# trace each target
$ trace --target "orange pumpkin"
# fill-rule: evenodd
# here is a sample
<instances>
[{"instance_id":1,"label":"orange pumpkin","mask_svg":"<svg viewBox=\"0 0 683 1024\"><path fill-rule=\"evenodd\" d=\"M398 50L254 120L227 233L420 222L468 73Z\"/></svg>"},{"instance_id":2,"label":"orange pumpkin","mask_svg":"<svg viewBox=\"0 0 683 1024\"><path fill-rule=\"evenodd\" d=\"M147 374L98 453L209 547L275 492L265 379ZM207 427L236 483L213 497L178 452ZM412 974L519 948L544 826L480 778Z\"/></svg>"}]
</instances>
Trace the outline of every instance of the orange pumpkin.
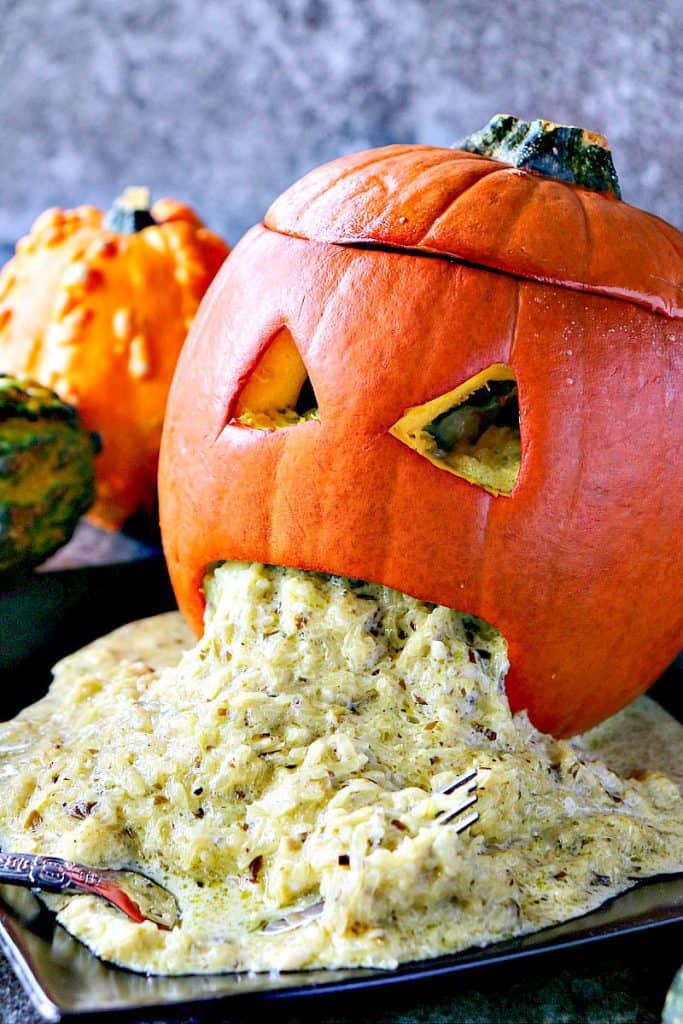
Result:
<instances>
[{"instance_id":1,"label":"orange pumpkin","mask_svg":"<svg viewBox=\"0 0 683 1024\"><path fill-rule=\"evenodd\" d=\"M160 464L161 521L165 550L180 606L199 632L203 612L202 577L210 565L222 559L257 561L362 578L482 617L500 629L509 642L508 696L514 709L526 708L537 727L565 736L594 725L643 691L677 653L683 636L681 578L683 477L680 458L683 424L672 402L680 390L683 329L683 236L671 226L618 200L606 176L599 190L545 176L543 159L511 166L515 147L507 145L504 163L488 132L477 152L421 146L392 146L343 158L310 173L275 202L264 221L243 238L206 297L181 357L171 393ZM510 477L482 477L471 454L449 451L439 432L470 419L516 415L507 398L518 392L517 459L508 445ZM604 141L557 128L581 148L604 149ZM555 125L525 126L545 141Z\"/></svg>"},{"instance_id":2,"label":"orange pumpkin","mask_svg":"<svg viewBox=\"0 0 683 1024\"><path fill-rule=\"evenodd\" d=\"M161 199L149 211L147 190L135 189L127 192L108 217L90 205L71 210L50 209L40 216L27 237L19 241L15 255L0 273L0 367L3 372L29 375L77 407L86 426L102 435L103 451L97 462L97 501L88 517L99 525L119 529L131 516L149 517L155 503L158 454L166 398L179 352L202 296L229 251L222 240L206 228L190 208L173 199Z\"/></svg>"}]
</instances>

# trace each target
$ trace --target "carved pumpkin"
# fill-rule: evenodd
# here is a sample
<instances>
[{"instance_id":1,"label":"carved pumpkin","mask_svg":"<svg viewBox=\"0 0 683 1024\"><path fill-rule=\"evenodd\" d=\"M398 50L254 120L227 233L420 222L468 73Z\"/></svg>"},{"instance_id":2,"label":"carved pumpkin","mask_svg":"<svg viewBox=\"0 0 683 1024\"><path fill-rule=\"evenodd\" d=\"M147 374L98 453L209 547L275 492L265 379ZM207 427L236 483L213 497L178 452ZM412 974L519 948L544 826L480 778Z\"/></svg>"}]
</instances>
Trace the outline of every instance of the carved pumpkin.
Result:
<instances>
[{"instance_id":1,"label":"carved pumpkin","mask_svg":"<svg viewBox=\"0 0 683 1024\"><path fill-rule=\"evenodd\" d=\"M100 525L119 529L132 515L149 516L154 505L159 444L166 399L178 354L203 294L229 251L221 239L206 229L192 209L172 199L159 200L149 211L147 190L130 189L107 217L91 205L71 210L52 209L43 213L0 274L0 371L29 375L78 408L86 426L102 435L103 451L97 462L97 501L89 517Z\"/></svg>"},{"instance_id":2,"label":"carved pumpkin","mask_svg":"<svg viewBox=\"0 0 683 1024\"><path fill-rule=\"evenodd\" d=\"M274 203L264 221L243 238L202 305L176 372L162 444L160 487L162 536L179 603L198 631L203 617L202 576L213 563L225 559L265 562L366 579L482 617L500 629L508 641L511 666L506 685L513 709L526 708L539 728L567 736L610 715L646 688L675 655L681 643L681 521L683 482L680 458L683 424L672 403L680 382L683 329L683 237L673 227L618 200L607 144L599 137L542 122L527 125L496 118L489 128L465 144L486 154L421 146L392 146L343 158L312 172ZM545 176L550 165L570 181Z\"/></svg>"}]
</instances>

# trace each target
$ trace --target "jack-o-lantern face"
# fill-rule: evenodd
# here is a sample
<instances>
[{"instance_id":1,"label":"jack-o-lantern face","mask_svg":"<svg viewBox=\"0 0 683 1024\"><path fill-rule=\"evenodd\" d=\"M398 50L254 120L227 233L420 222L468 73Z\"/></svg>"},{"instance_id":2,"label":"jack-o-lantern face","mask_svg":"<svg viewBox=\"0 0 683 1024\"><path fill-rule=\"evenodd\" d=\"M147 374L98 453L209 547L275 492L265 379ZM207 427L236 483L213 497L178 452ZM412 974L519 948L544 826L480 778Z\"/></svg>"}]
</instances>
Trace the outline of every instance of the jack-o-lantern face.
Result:
<instances>
[{"instance_id":1,"label":"jack-o-lantern face","mask_svg":"<svg viewBox=\"0 0 683 1024\"><path fill-rule=\"evenodd\" d=\"M427 458L436 466L481 486L494 494L511 494L519 472L520 452L519 412L516 380L511 367L500 364L490 367L446 394L408 410L390 430L393 435ZM256 430L274 430L286 428L319 416L318 402L304 363L290 330L286 326L280 328L259 359L236 399L230 422Z\"/></svg>"},{"instance_id":2,"label":"jack-o-lantern face","mask_svg":"<svg viewBox=\"0 0 683 1024\"><path fill-rule=\"evenodd\" d=\"M672 305L683 270L663 249L676 230L611 198L499 165L496 233L484 223L491 197L475 209L485 267L456 259L470 228L471 209L452 229L450 258L433 258L446 250L443 197L423 166L441 167L451 201L458 173L463 201L494 176L488 160L456 151L394 146L323 168L290 190L236 248L203 304L183 353L173 385L162 446L160 489L164 544L180 607L201 628L203 575L211 564L227 559L258 561L367 579L483 617L502 631L509 643L511 667L506 686L513 708L527 708L538 727L564 735L594 724L643 690L675 654L681 638L680 533L681 478L671 459L681 427L669 403L680 369L681 309ZM519 220L541 181L552 188L557 215L590 209L594 232L556 238L556 229L529 215L521 269L515 275L498 270L499 261L516 259L507 213ZM619 259L625 216L632 232L658 234L659 256L649 251L645 271ZM428 192L433 235L409 193L418 171ZM369 180L384 197L383 216L367 214ZM418 220L415 239L402 242L403 218ZM571 276L548 269L551 248ZM612 248L592 261L591 237ZM373 228L399 236L393 249ZM427 238L428 256L421 253L417 237Z\"/></svg>"}]
</instances>

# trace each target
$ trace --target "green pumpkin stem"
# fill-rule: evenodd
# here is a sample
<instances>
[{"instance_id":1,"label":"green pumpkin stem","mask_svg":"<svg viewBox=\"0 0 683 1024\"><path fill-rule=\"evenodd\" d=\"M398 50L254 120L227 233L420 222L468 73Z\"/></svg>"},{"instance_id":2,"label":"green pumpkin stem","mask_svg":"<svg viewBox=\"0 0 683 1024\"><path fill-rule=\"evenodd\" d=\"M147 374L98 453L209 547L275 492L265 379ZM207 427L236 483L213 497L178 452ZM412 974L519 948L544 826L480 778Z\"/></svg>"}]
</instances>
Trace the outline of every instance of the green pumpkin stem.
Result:
<instances>
[{"instance_id":1,"label":"green pumpkin stem","mask_svg":"<svg viewBox=\"0 0 683 1024\"><path fill-rule=\"evenodd\" d=\"M466 137L457 148L476 153L560 180L574 183L589 190L611 193L621 199L621 192L611 153L606 139L601 135L578 127L562 125L540 119L528 122L506 114L498 114L493 117L483 129Z\"/></svg>"},{"instance_id":2,"label":"green pumpkin stem","mask_svg":"<svg viewBox=\"0 0 683 1024\"><path fill-rule=\"evenodd\" d=\"M136 186L127 188L115 202L105 218L105 226L110 229L119 233L132 234L157 224L150 212L150 190L145 187Z\"/></svg>"}]
</instances>

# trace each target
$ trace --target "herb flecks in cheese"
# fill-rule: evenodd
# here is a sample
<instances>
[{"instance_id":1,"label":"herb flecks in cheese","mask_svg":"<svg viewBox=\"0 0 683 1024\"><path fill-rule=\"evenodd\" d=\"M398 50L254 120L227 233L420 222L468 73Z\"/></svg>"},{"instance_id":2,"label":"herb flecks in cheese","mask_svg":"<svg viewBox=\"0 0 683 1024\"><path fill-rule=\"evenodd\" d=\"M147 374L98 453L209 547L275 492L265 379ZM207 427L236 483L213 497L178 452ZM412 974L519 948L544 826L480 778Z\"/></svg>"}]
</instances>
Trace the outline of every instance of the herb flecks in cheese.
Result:
<instances>
[{"instance_id":1,"label":"herb flecks in cheese","mask_svg":"<svg viewBox=\"0 0 683 1024\"><path fill-rule=\"evenodd\" d=\"M125 627L61 662L49 695L0 729L0 844L6 849L47 852L99 865L139 867L177 895L183 922L171 932L133 923L92 896L51 899L66 927L103 957L138 970L170 972L393 964L521 934L584 913L646 875L683 869L683 802L678 787L657 770L624 779L601 760L601 730L571 744L539 734L523 715L512 716L503 690L507 650L500 634L477 619L382 588L299 571L233 563L220 566L207 581L206 633L194 648L178 615L163 616ZM449 800L433 791L474 764L479 768L479 823L462 835L434 820ZM605 744L609 765L618 765L615 723L621 721L626 748L651 730L680 728L649 701L611 722ZM264 924L322 899L323 915L291 933L263 932ZM680 731L666 749L681 752Z\"/></svg>"}]
</instances>

